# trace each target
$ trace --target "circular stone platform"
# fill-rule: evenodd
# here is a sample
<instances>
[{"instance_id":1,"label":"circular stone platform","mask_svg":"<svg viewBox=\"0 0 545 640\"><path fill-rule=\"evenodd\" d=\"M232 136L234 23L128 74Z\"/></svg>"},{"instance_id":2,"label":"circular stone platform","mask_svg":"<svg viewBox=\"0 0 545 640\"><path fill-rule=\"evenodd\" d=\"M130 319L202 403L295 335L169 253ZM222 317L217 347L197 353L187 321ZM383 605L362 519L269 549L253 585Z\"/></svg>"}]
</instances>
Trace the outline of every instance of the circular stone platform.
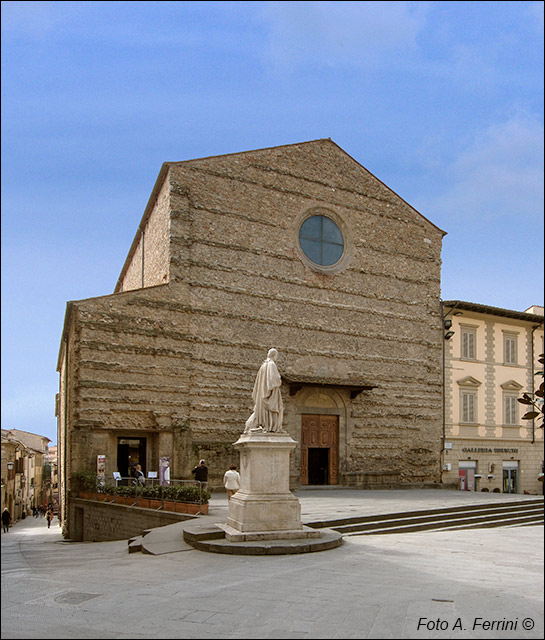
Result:
<instances>
[{"instance_id":1,"label":"circular stone platform","mask_svg":"<svg viewBox=\"0 0 545 640\"><path fill-rule=\"evenodd\" d=\"M304 553L323 551L337 547L342 544L342 533L329 529L319 529L321 536L316 538L257 540L237 542L226 540L224 531L215 524L197 522L189 523L184 527L183 536L185 542L198 550L219 553L239 555L280 555Z\"/></svg>"}]
</instances>

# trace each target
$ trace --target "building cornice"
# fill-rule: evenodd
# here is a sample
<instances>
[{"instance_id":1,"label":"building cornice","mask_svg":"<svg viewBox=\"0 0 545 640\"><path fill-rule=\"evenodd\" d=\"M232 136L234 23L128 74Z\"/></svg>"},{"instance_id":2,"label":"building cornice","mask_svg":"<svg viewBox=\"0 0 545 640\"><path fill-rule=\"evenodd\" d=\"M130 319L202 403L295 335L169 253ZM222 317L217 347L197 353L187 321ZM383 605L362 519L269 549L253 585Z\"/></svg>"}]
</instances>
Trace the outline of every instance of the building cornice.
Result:
<instances>
[{"instance_id":1,"label":"building cornice","mask_svg":"<svg viewBox=\"0 0 545 640\"><path fill-rule=\"evenodd\" d=\"M544 316L536 314L506 309L475 303L457 300L443 301L444 307L455 308L458 310L464 310L484 314L520 320L540 325L544 323Z\"/></svg>"}]
</instances>

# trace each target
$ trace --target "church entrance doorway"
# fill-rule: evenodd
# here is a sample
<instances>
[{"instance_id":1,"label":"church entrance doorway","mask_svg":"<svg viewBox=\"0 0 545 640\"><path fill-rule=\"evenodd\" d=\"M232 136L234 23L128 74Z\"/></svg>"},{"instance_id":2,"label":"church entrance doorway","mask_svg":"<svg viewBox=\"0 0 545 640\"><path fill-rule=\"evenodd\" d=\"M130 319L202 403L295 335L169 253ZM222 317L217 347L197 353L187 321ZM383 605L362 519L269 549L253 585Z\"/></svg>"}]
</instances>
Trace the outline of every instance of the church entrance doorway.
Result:
<instances>
[{"instance_id":1,"label":"church entrance doorway","mask_svg":"<svg viewBox=\"0 0 545 640\"><path fill-rule=\"evenodd\" d=\"M339 425L338 416L325 415L303 414L302 419L301 450L301 485L321 485L338 484L338 451Z\"/></svg>"}]
</instances>

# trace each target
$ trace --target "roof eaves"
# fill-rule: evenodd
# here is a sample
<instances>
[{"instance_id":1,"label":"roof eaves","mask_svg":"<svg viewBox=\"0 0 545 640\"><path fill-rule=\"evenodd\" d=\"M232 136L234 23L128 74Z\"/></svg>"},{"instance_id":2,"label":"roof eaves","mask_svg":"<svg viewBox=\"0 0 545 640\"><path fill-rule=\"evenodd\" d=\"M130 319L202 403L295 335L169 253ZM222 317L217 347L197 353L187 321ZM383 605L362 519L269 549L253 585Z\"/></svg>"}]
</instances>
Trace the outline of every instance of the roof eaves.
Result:
<instances>
[{"instance_id":1,"label":"roof eaves","mask_svg":"<svg viewBox=\"0 0 545 640\"><path fill-rule=\"evenodd\" d=\"M446 307L455 307L458 309L503 317L507 317L535 323L543 324L544 320L544 316L542 315L507 309L476 303L458 300L448 300L441 303Z\"/></svg>"}]
</instances>

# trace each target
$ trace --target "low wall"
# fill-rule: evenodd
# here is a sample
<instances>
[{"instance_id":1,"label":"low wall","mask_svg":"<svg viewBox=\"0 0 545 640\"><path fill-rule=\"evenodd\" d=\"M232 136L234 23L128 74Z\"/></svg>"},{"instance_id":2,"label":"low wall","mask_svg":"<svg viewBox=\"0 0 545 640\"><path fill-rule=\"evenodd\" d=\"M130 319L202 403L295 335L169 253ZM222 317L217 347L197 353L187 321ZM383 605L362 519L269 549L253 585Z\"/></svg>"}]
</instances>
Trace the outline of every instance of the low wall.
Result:
<instances>
[{"instance_id":1,"label":"low wall","mask_svg":"<svg viewBox=\"0 0 545 640\"><path fill-rule=\"evenodd\" d=\"M78 498L73 498L69 501L67 526L63 531L64 537L75 541L107 541L128 539L142 534L145 530L163 526L190 519L191 516L173 512L166 512L143 508L102 502Z\"/></svg>"}]
</instances>

